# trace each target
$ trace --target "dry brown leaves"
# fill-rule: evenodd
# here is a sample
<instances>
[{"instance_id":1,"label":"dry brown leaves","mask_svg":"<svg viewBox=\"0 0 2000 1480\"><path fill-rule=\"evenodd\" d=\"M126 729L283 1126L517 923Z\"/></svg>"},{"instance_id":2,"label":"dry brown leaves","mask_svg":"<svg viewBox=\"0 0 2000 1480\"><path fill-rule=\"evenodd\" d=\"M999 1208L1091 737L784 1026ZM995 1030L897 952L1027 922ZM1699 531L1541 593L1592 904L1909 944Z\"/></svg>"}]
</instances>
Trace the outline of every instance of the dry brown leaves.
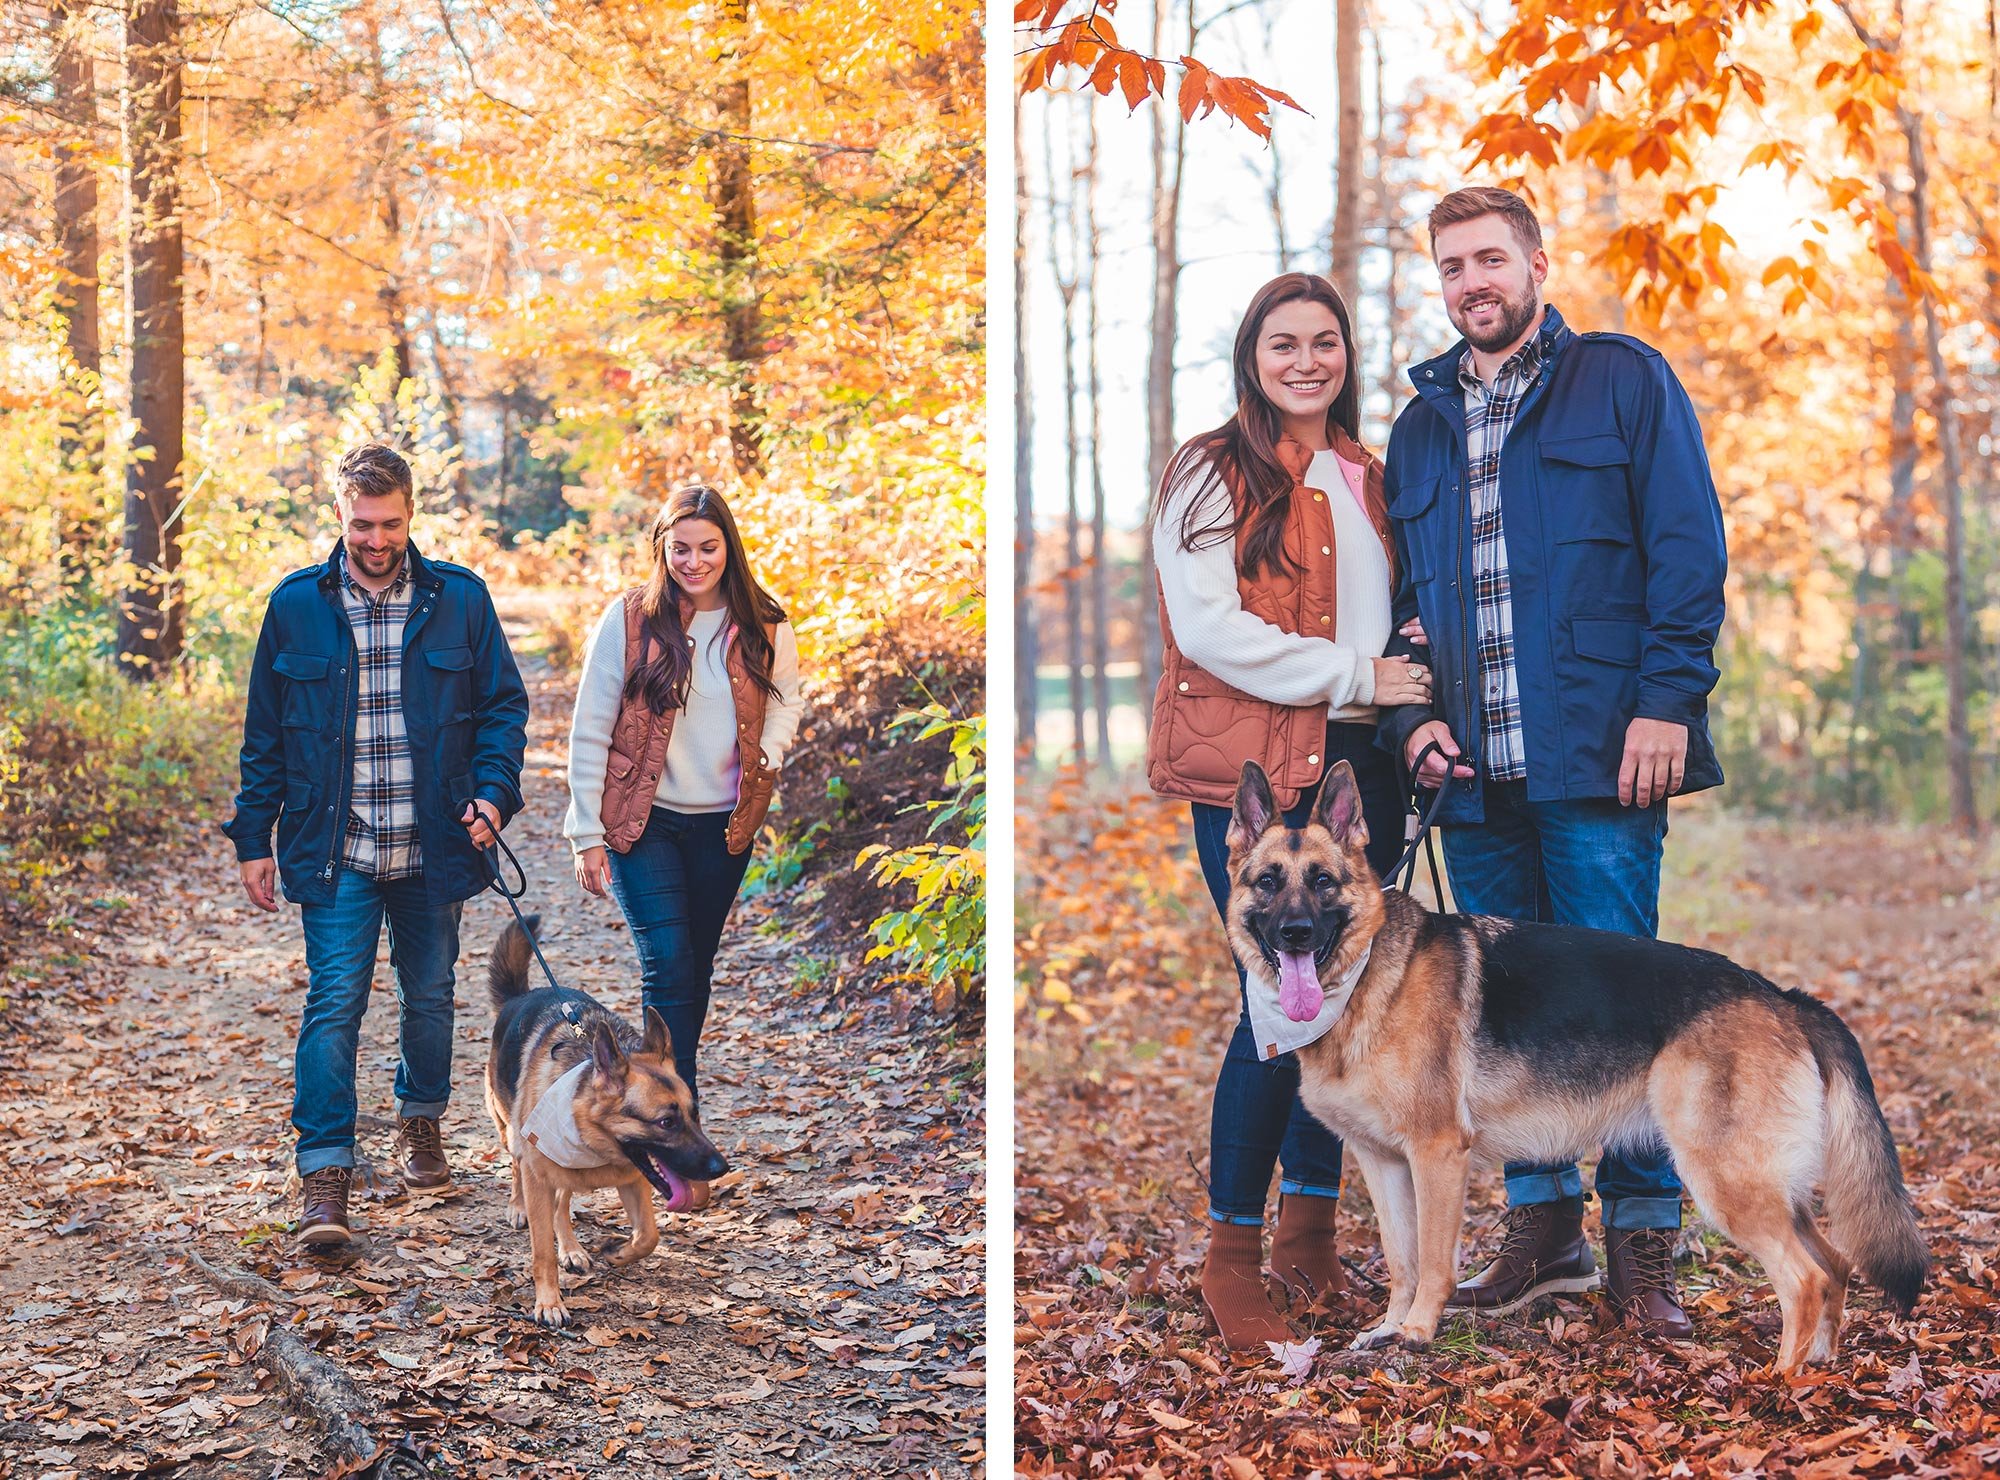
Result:
<instances>
[{"instance_id":1,"label":"dry brown leaves","mask_svg":"<svg viewBox=\"0 0 2000 1480\"><path fill-rule=\"evenodd\" d=\"M1071 782L1021 805L1016 1344L1017 1469L1021 1474L1266 1476L1510 1475L1782 1477L1983 1476L2000 1471L2000 1085L2000 870L1995 856L1906 830L1749 825L1695 804L1675 813L1662 934L1730 953L1785 985L1801 985L1837 1005L1866 1048L1937 1265L1913 1319L1897 1321L1872 1291L1856 1288L1838 1365L1788 1382L1769 1375L1778 1310L1760 1270L1691 1219L1681 1283L1698 1327L1694 1343L1655 1343L1614 1327L1597 1301L1551 1300L1516 1318L1448 1329L1429 1354L1348 1355L1344 1344L1379 1303L1366 1286L1294 1321L1298 1341L1270 1355L1232 1356L1206 1335L1197 1302L1209 1094L1235 1006L1234 980L1189 844L1185 808L1121 794L1095 795ZM1344 1204L1343 1249L1354 1268L1381 1280L1373 1222L1357 1177ZM1477 1177L1468 1261L1489 1251L1498 1174Z\"/></svg>"}]
</instances>

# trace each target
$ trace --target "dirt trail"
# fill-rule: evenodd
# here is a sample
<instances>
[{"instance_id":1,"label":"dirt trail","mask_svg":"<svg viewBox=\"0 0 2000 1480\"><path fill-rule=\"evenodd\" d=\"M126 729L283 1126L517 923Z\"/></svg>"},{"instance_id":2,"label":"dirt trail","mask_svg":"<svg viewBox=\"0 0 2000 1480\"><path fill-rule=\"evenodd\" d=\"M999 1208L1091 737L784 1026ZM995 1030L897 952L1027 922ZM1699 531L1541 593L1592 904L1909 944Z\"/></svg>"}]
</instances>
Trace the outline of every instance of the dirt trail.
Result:
<instances>
[{"instance_id":1,"label":"dirt trail","mask_svg":"<svg viewBox=\"0 0 2000 1480\"><path fill-rule=\"evenodd\" d=\"M528 1321L527 1238L504 1225L508 1171L477 1089L489 1032L482 959L509 914L490 893L465 908L453 1105L444 1127L457 1182L442 1194L407 1196L392 1177L356 1197L357 1250L339 1261L303 1257L282 1230L297 1213L289 1114L292 1046L306 981L296 909L262 917L243 901L228 846L211 831L123 873L79 915L76 951L18 971L0 1072L0 1122L17 1176L0 1187L0 1395L0 1477L147 1472L226 1477L327 1474L320 1444L249 1360L269 1328L288 1326L360 1386L373 1436L424 1454L381 1473L453 1475L962 1475L981 1467L983 1411L983 1095L977 1051L905 1022L855 980L863 943L795 935L796 898L744 900L724 944L702 1060L707 1128L736 1169L706 1214L663 1217L661 1249L635 1271L566 1278L575 1327L557 1335ZM559 831L568 689L535 665L525 812L510 828L557 974L626 1014L638 1009L637 970L616 908L575 888ZM393 1120L396 1008L385 952L360 1049L361 1153L386 1168ZM189 1253L275 1282L278 1303L224 1299L188 1262ZM610 1242L622 1215L610 1193L576 1209L586 1248Z\"/></svg>"}]
</instances>

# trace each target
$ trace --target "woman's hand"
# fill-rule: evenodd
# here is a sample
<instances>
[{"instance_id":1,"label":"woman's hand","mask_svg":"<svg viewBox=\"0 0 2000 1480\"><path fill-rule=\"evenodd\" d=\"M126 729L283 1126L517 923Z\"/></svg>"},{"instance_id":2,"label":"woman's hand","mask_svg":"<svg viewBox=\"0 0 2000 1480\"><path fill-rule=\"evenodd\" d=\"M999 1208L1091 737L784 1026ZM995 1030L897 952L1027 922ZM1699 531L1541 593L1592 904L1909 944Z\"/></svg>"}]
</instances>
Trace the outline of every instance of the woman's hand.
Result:
<instances>
[{"instance_id":1,"label":"woman's hand","mask_svg":"<svg viewBox=\"0 0 2000 1480\"><path fill-rule=\"evenodd\" d=\"M601 845L584 849L576 855L574 863L577 882L587 893L602 898L607 894L609 882L609 870L606 849Z\"/></svg>"},{"instance_id":2,"label":"woman's hand","mask_svg":"<svg viewBox=\"0 0 2000 1480\"><path fill-rule=\"evenodd\" d=\"M1416 704L1429 705L1431 701L1431 676L1428 668L1416 664L1407 656L1373 659L1375 683L1374 703L1382 708Z\"/></svg>"},{"instance_id":3,"label":"woman's hand","mask_svg":"<svg viewBox=\"0 0 2000 1480\"><path fill-rule=\"evenodd\" d=\"M1398 634L1417 646L1428 646L1428 638L1422 626L1421 619L1414 617L1397 629Z\"/></svg>"}]
</instances>

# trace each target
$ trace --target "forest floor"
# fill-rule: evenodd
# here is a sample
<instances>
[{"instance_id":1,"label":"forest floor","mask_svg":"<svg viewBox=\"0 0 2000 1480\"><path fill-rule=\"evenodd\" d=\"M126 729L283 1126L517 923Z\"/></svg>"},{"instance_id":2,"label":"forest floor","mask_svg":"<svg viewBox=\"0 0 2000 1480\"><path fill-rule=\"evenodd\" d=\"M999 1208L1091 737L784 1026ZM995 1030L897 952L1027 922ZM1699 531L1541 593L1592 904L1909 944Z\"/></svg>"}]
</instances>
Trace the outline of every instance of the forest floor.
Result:
<instances>
[{"instance_id":1,"label":"forest floor","mask_svg":"<svg viewBox=\"0 0 2000 1480\"><path fill-rule=\"evenodd\" d=\"M1348 1354L1345 1344L1381 1303L1368 1286L1296 1321L1289 1348L1234 1357L1206 1334L1198 1296L1209 1101L1217 1059L1237 1008L1217 923L1185 845L1185 811L1125 797L1057 796L1045 828L1019 842L1019 878L1048 881L1020 910L1022 1003L1017 1048L1016 1468L1021 1474L1266 1476L1523 1475L1781 1477L1990 1476L2000 1469L2000 850L1906 829L1745 822L1696 802L1675 811L1661 935L1720 951L1835 1005L1864 1044L1934 1260L1933 1277L1912 1319L1900 1320L1857 1281L1837 1362L1787 1381L1770 1376L1779 1312L1763 1272L1690 1213L1680 1277L1697 1339L1676 1345L1619 1330L1597 1298L1551 1298L1512 1318L1447 1326L1429 1353ZM1362 1274L1385 1279L1364 1187L1351 1177L1341 1213L1343 1253ZM1490 1254L1501 1200L1498 1173L1475 1173L1466 1267Z\"/></svg>"},{"instance_id":2,"label":"forest floor","mask_svg":"<svg viewBox=\"0 0 2000 1480\"><path fill-rule=\"evenodd\" d=\"M702 1045L705 1127L734 1167L706 1213L662 1216L661 1248L635 1270L564 1277L573 1327L554 1333L529 1320L528 1236L505 1225L509 1170L478 1092L490 1029L482 962L510 914L491 893L468 903L462 925L454 1102L443 1128L457 1180L441 1192L407 1195L389 1170L397 1006L384 952L360 1051L361 1152L382 1174L355 1202L358 1242L339 1259L308 1256L285 1233L299 1208L289 1118L294 1038L306 980L295 909L266 917L245 902L228 845L211 829L104 874L61 948L12 964L0 1065L0 1232L0 1478L138 1474L263 1478L347 1473L254 1359L277 1332L297 1337L349 1381L382 1475L961 1475L984 1471L984 1050L882 990L860 961L869 941L847 925L813 931L801 889L741 901L718 959L715 1006ZM577 890L560 833L569 689L532 660L526 811L510 827L558 976L628 1015L638 1010L636 967L615 905ZM586 1248L610 1243L623 1214L605 1192L575 1210Z\"/></svg>"}]
</instances>

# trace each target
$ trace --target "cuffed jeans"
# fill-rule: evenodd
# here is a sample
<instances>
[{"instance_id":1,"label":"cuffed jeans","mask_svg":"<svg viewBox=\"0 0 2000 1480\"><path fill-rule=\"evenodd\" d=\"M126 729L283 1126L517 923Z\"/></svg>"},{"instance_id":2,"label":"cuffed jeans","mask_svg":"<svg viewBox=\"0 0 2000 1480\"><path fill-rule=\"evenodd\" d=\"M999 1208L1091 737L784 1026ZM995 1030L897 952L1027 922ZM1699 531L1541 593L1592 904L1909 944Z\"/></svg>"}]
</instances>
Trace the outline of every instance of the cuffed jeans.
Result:
<instances>
[{"instance_id":1,"label":"cuffed jeans","mask_svg":"<svg viewBox=\"0 0 2000 1480\"><path fill-rule=\"evenodd\" d=\"M1645 808L1621 806L1614 797L1531 803L1523 781L1484 783L1485 822L1441 828L1448 875L1458 910L1524 921L1565 924L1653 938L1657 932L1659 882L1668 807L1663 799ZM1664 1146L1603 1152L1596 1169L1595 1186L1612 1226L1627 1229L1680 1227L1682 1187ZM1577 1164L1509 1162L1503 1168L1508 1205L1540 1204L1582 1194Z\"/></svg>"},{"instance_id":2,"label":"cuffed jeans","mask_svg":"<svg viewBox=\"0 0 2000 1480\"><path fill-rule=\"evenodd\" d=\"M1243 997L1237 1023L1219 1070L1212 1104L1208 1210L1211 1220L1261 1225L1273 1168L1282 1165L1281 1191L1287 1195L1338 1197L1342 1168L1342 1141L1306 1110L1298 1098L1300 1071L1295 1053L1264 1060L1259 1054ZM1406 808L1394 759L1375 745L1373 725L1329 723L1324 758L1326 771L1343 758L1354 767L1369 835L1366 854L1377 874L1384 874L1402 852ZM1192 807L1197 857L1219 914L1226 920L1230 888L1226 840L1231 808L1195 802ZM1314 785L1284 815L1287 826L1303 827L1319 791ZM1244 993L1244 970L1238 962L1239 994Z\"/></svg>"},{"instance_id":3,"label":"cuffed jeans","mask_svg":"<svg viewBox=\"0 0 2000 1480\"><path fill-rule=\"evenodd\" d=\"M301 905L309 985L296 1049L293 1124L298 1134L297 1167L302 1176L329 1166L354 1166L358 1037L370 994L382 928L386 920L400 1014L400 1061L394 1085L401 1117L439 1117L450 1097L454 1015L453 999L461 906L426 903L424 879L417 877L381 882L344 866L338 871L332 903Z\"/></svg>"},{"instance_id":4,"label":"cuffed jeans","mask_svg":"<svg viewBox=\"0 0 2000 1480\"><path fill-rule=\"evenodd\" d=\"M731 855L725 844L729 813L682 813L658 806L652 808L645 831L627 853L609 852L611 890L628 924L641 963L642 1005L658 1010L671 1036L676 1070L698 1101L696 1052L710 1002L713 963L724 927L747 868L750 850Z\"/></svg>"}]
</instances>

